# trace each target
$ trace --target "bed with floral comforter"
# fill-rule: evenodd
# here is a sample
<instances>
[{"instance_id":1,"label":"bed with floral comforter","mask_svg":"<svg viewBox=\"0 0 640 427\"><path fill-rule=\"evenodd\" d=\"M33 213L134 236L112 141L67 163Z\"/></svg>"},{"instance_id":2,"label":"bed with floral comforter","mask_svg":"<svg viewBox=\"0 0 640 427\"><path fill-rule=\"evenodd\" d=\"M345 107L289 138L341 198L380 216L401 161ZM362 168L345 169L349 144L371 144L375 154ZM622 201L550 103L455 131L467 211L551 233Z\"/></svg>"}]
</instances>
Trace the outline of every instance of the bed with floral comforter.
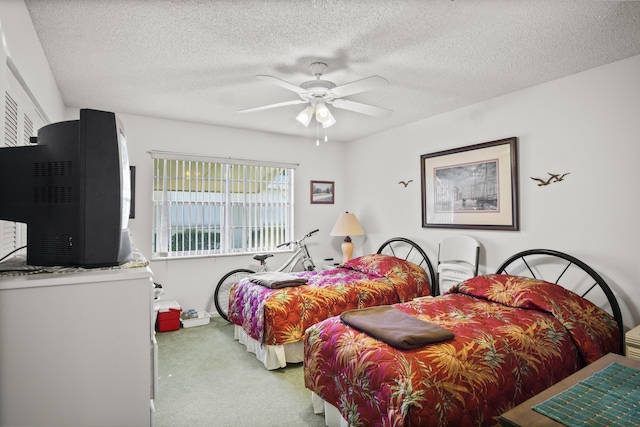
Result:
<instances>
[{"instance_id":1,"label":"bed with floral comforter","mask_svg":"<svg viewBox=\"0 0 640 427\"><path fill-rule=\"evenodd\" d=\"M609 352L621 352L619 325L616 319L584 298L556 284L533 278L500 274L475 277L455 286L444 296L426 298L394 305L396 309L422 320L444 327L455 334L453 339L410 350L398 349L344 324L338 316L327 319L307 329L304 345L304 378L306 387L313 392L314 408L318 414L324 410L334 413L326 418L328 426L346 420L349 426L473 426L496 425L501 414Z\"/></svg>"},{"instance_id":2,"label":"bed with floral comforter","mask_svg":"<svg viewBox=\"0 0 640 427\"><path fill-rule=\"evenodd\" d=\"M286 366L286 362L302 362L302 342L305 330L312 325L329 317L337 315L346 310L409 301L413 298L430 295L430 281L424 269L414 263L387 254L371 254L351 260L333 269L316 272L298 272L293 275L307 279L307 284L279 289L272 289L244 279L232 288L229 306L229 320L236 325L236 338L258 357L269 370Z\"/></svg>"}]
</instances>

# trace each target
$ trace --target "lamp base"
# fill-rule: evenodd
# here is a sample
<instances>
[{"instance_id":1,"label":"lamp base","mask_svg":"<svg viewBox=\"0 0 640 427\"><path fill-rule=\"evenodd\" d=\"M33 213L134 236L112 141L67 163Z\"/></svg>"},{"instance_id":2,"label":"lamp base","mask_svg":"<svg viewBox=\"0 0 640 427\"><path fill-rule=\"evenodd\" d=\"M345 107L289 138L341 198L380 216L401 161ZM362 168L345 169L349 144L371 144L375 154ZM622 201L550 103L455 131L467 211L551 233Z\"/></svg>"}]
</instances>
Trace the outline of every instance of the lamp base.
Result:
<instances>
[{"instance_id":1,"label":"lamp base","mask_svg":"<svg viewBox=\"0 0 640 427\"><path fill-rule=\"evenodd\" d=\"M343 255L343 260L342 262L344 263L352 259L353 252L354 246L349 236L346 236L341 246L342 251Z\"/></svg>"}]
</instances>

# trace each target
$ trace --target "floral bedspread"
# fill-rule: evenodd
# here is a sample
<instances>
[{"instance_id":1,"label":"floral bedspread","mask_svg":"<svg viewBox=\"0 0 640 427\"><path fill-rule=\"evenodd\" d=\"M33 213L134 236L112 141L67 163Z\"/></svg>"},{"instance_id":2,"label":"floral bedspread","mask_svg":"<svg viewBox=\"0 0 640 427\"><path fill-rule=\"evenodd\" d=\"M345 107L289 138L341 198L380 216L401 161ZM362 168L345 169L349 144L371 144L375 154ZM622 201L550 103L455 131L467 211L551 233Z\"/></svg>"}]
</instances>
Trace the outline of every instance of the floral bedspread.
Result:
<instances>
[{"instance_id":1,"label":"floral bedspread","mask_svg":"<svg viewBox=\"0 0 640 427\"><path fill-rule=\"evenodd\" d=\"M348 261L335 269L316 272L301 272L293 274L307 279L307 284L299 286L279 289L272 289L244 280L232 288L229 309L229 318L231 322L242 327L247 334L259 342L269 345L281 345L302 341L306 329L317 322L339 314L346 310L408 301L415 297L430 295L428 277L423 268L404 260L387 255L375 254L361 257Z\"/></svg>"},{"instance_id":2,"label":"floral bedspread","mask_svg":"<svg viewBox=\"0 0 640 427\"><path fill-rule=\"evenodd\" d=\"M309 328L305 336L304 374L306 387L339 409L350 426L473 426L498 425L496 417L609 352L621 352L618 327L612 316L581 297L557 285L534 279L504 275L489 275L473 278L455 286L446 295L394 305L400 310L448 329L455 334L455 339L410 350L399 350L343 324L338 317L332 317Z\"/></svg>"}]
</instances>

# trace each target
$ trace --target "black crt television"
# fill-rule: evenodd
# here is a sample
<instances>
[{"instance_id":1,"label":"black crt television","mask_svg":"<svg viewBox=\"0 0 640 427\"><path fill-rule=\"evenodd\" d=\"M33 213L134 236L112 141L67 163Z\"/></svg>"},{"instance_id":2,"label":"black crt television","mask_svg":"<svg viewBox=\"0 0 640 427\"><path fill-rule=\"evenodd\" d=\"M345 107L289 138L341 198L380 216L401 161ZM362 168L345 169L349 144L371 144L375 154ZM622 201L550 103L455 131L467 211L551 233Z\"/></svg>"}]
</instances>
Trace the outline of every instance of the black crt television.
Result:
<instances>
[{"instance_id":1,"label":"black crt television","mask_svg":"<svg viewBox=\"0 0 640 427\"><path fill-rule=\"evenodd\" d=\"M133 258L133 247L128 227L131 198L130 171L124 128L115 113L81 108L79 119L50 124L39 129L35 145L0 148L0 219L27 224L27 264L35 266L75 266L91 268L121 265Z\"/></svg>"}]
</instances>

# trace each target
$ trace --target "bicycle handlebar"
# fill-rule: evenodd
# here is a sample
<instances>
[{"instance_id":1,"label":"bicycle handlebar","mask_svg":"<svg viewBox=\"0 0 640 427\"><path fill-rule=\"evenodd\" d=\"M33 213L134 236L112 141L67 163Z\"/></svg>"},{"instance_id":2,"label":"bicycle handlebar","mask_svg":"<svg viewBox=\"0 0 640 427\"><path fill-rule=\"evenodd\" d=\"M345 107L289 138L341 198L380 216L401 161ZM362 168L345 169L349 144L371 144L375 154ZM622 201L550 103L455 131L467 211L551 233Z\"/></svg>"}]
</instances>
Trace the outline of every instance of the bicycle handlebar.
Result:
<instances>
[{"instance_id":1,"label":"bicycle handlebar","mask_svg":"<svg viewBox=\"0 0 640 427\"><path fill-rule=\"evenodd\" d=\"M278 248L285 246L288 246L293 243L298 244L301 242L306 238L311 236L319 231L319 229L315 229L307 234L302 238L297 241L292 241L286 242L276 246Z\"/></svg>"}]
</instances>

